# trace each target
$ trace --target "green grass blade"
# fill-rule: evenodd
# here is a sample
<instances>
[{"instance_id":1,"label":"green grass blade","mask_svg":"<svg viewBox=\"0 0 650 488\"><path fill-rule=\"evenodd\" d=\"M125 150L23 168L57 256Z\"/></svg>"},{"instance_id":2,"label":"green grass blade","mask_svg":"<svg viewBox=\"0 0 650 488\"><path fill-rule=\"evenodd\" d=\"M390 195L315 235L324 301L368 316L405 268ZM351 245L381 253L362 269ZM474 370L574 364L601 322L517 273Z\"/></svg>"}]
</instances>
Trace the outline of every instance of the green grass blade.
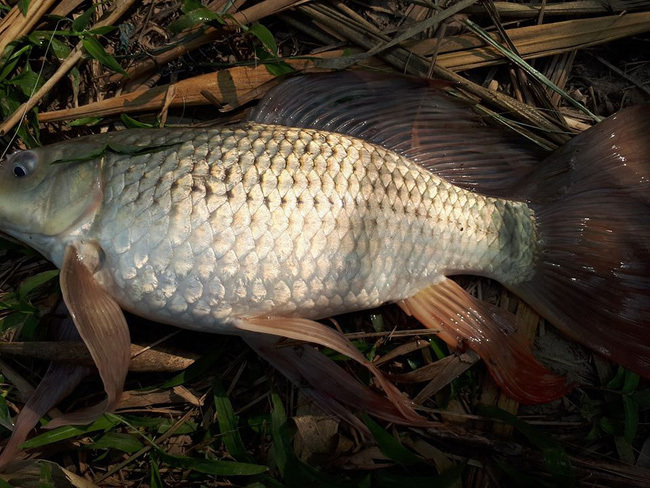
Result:
<instances>
[{"instance_id":1,"label":"green grass blade","mask_svg":"<svg viewBox=\"0 0 650 488\"><path fill-rule=\"evenodd\" d=\"M49 270L44 272L37 274L26 279L21 283L19 287L18 292L19 297L24 298L32 291L42 285L53 279L59 275L59 270Z\"/></svg>"},{"instance_id":2,"label":"green grass blade","mask_svg":"<svg viewBox=\"0 0 650 488\"><path fill-rule=\"evenodd\" d=\"M168 454L156 447L158 455L161 461L170 466L183 469L189 469L206 474L218 476L248 476L260 474L269 470L266 466L253 464L219 460L188 458L190 457L173 456Z\"/></svg>"},{"instance_id":3,"label":"green grass blade","mask_svg":"<svg viewBox=\"0 0 650 488\"><path fill-rule=\"evenodd\" d=\"M228 452L234 459L250 461L250 457L247 452L239 433L238 422L233 409L231 402L221 384L217 382L214 388L214 402L218 418L218 422L222 440Z\"/></svg>"},{"instance_id":4,"label":"green grass blade","mask_svg":"<svg viewBox=\"0 0 650 488\"><path fill-rule=\"evenodd\" d=\"M103 416L88 426L81 427L73 426L64 426L41 434L27 441L20 446L25 449L39 447L82 435L86 435L92 432L107 431L113 428L118 423Z\"/></svg>"}]
</instances>

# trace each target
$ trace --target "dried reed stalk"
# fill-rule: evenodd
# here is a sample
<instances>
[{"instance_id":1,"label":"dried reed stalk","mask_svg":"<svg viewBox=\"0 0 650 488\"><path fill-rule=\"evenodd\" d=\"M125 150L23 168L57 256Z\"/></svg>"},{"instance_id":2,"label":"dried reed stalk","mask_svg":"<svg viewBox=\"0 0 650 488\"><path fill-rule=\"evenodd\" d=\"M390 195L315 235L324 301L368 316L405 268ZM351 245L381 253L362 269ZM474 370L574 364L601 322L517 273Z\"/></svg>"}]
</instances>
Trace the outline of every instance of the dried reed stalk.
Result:
<instances>
[{"instance_id":1,"label":"dried reed stalk","mask_svg":"<svg viewBox=\"0 0 650 488\"><path fill-rule=\"evenodd\" d=\"M633 36L650 31L650 11L625 15L571 20L505 30L523 59L531 59L563 53L578 49L606 43L621 38ZM469 69L508 62L498 51L484 43L473 35L462 35L444 39L438 50L438 64L454 71ZM406 43L406 47L418 55L427 56L434 53L438 44L436 38L426 40ZM491 36L498 41L496 35Z\"/></svg>"},{"instance_id":2,"label":"dried reed stalk","mask_svg":"<svg viewBox=\"0 0 650 488\"><path fill-rule=\"evenodd\" d=\"M28 8L27 14L23 15L18 6L14 6L8 15L0 23L0 55L4 50L8 44L23 35L29 33L32 28L51 7L55 2L55 0L32 0Z\"/></svg>"}]
</instances>

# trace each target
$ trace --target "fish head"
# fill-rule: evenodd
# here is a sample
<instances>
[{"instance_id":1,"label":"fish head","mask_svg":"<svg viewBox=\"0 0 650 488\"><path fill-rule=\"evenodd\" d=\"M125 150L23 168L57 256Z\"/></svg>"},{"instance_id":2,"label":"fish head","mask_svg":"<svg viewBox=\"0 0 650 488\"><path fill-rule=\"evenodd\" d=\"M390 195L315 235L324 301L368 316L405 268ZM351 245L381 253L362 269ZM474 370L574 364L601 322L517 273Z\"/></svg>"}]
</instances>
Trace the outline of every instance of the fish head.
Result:
<instances>
[{"instance_id":1,"label":"fish head","mask_svg":"<svg viewBox=\"0 0 650 488\"><path fill-rule=\"evenodd\" d=\"M64 234L96 209L101 201L101 158L82 160L75 159L75 148L71 141L13 153L0 162L0 229L30 245L36 236L52 237Z\"/></svg>"}]
</instances>

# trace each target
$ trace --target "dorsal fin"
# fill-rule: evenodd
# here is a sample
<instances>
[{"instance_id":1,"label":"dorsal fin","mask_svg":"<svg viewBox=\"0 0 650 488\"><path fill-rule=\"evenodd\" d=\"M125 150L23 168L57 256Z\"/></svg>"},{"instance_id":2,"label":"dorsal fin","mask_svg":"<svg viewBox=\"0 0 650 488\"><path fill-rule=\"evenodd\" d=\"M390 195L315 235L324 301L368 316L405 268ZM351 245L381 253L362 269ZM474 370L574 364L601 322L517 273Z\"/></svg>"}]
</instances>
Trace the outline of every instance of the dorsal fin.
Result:
<instances>
[{"instance_id":1,"label":"dorsal fin","mask_svg":"<svg viewBox=\"0 0 650 488\"><path fill-rule=\"evenodd\" d=\"M525 139L503 129L488 125L472 110L472 104L452 97L442 90L451 83L401 76L355 71L297 76L270 90L249 115L249 120L260 123L318 129L341 133L364 139L406 156L456 185L490 195L514 198L524 198L520 193L520 182L542 158L543 154Z\"/></svg>"}]
</instances>

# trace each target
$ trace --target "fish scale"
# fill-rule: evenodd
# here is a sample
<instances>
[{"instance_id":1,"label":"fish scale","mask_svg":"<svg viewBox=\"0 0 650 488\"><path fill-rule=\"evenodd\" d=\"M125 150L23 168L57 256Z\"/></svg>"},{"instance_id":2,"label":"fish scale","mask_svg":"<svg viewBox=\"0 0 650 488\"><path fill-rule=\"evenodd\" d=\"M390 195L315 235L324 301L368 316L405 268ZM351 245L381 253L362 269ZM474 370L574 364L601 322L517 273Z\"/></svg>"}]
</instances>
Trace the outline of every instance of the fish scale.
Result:
<instances>
[{"instance_id":1,"label":"fish scale","mask_svg":"<svg viewBox=\"0 0 650 488\"><path fill-rule=\"evenodd\" d=\"M526 278L531 271L535 247L535 231L532 212L525 204L481 196L454 186L395 153L359 139L329 132L276 126L250 125L241 127L155 133L134 131L112 134L114 143L129 145L142 136L150 137L150 145L165 143L164 149L137 155L106 153L103 163L104 198L85 239L96 241L105 253L104 266L96 277L123 307L153 319L198 330L227 330L230 319L246 316L273 315L319 318L405 298L451 273L470 272L504 278L508 282Z\"/></svg>"}]
</instances>

